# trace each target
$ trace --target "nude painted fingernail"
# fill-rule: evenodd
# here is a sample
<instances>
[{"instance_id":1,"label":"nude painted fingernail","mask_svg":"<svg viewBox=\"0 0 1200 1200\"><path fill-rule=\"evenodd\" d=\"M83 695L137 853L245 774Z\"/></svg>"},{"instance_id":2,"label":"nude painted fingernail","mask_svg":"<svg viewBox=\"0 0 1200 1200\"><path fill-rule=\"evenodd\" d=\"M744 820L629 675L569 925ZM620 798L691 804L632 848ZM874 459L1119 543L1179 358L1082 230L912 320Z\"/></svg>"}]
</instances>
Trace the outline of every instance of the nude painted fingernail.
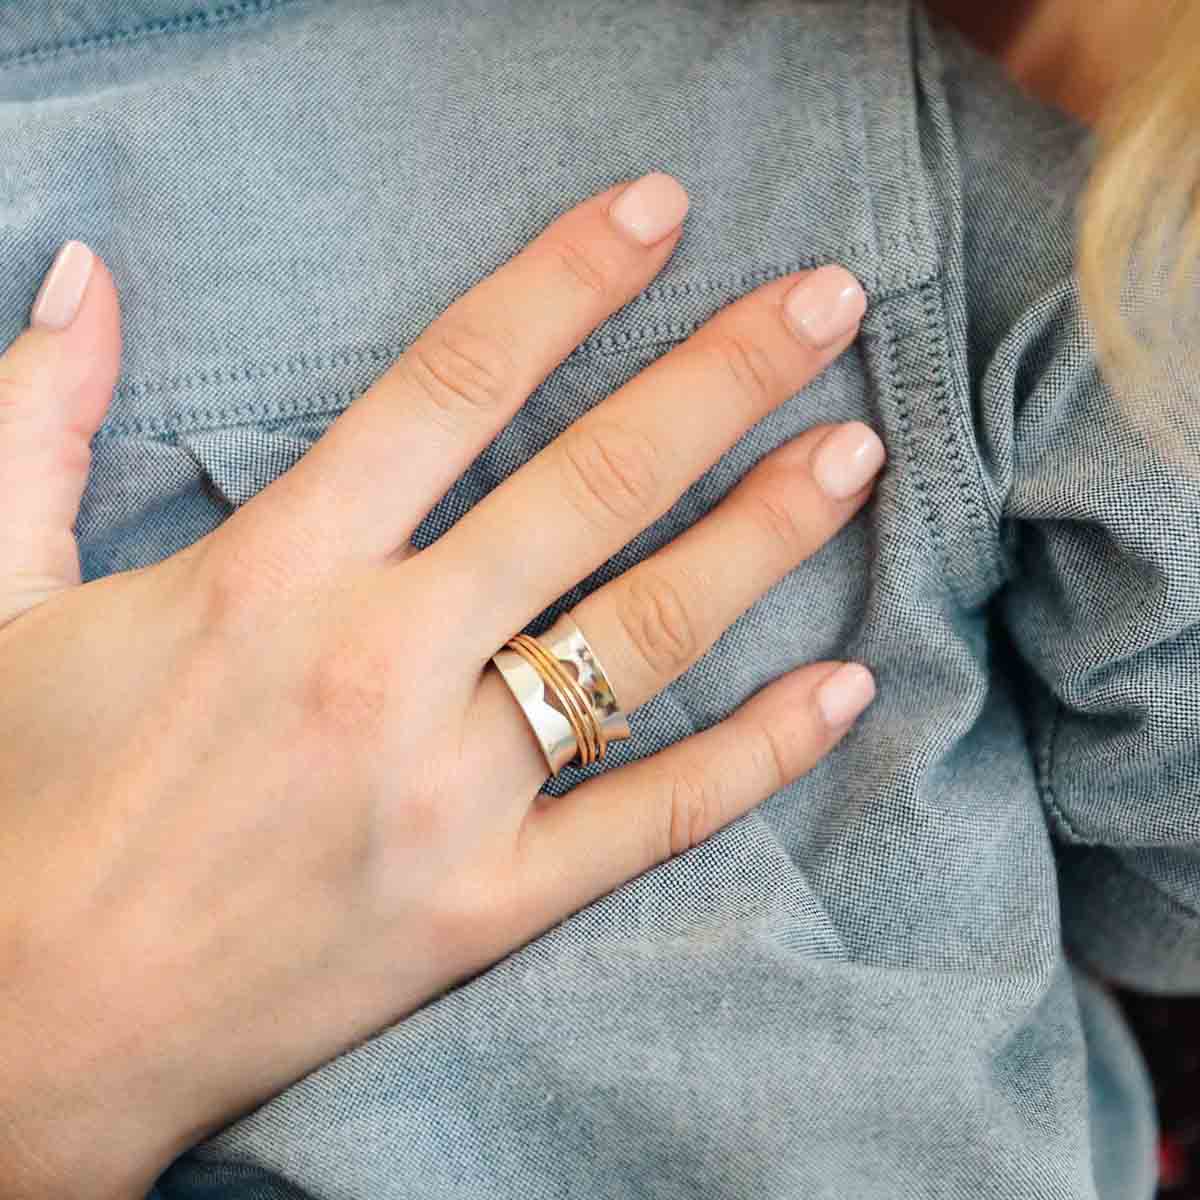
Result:
<instances>
[{"instance_id":1,"label":"nude painted fingernail","mask_svg":"<svg viewBox=\"0 0 1200 1200\"><path fill-rule=\"evenodd\" d=\"M836 729L850 724L868 707L875 697L876 688L873 676L867 668L857 663L849 663L842 666L821 683L817 691L817 701L822 714L829 726Z\"/></svg>"},{"instance_id":2,"label":"nude painted fingernail","mask_svg":"<svg viewBox=\"0 0 1200 1200\"><path fill-rule=\"evenodd\" d=\"M618 229L644 246L650 246L661 240L680 225L688 211L689 201L686 191L675 179L663 173L655 172L642 177L621 192L609 209L609 216Z\"/></svg>"},{"instance_id":3,"label":"nude painted fingernail","mask_svg":"<svg viewBox=\"0 0 1200 1200\"><path fill-rule=\"evenodd\" d=\"M830 498L837 500L847 499L857 494L878 474L886 459L886 453L883 443L874 431L861 422L851 422L838 427L828 434L815 451L812 461L812 474L818 485Z\"/></svg>"},{"instance_id":4,"label":"nude painted fingernail","mask_svg":"<svg viewBox=\"0 0 1200 1200\"><path fill-rule=\"evenodd\" d=\"M84 243L72 239L60 248L50 269L43 280L31 311L30 324L35 327L59 331L70 325L77 314L93 269L94 255Z\"/></svg>"},{"instance_id":5,"label":"nude painted fingernail","mask_svg":"<svg viewBox=\"0 0 1200 1200\"><path fill-rule=\"evenodd\" d=\"M827 266L814 271L798 282L786 296L783 308L788 323L798 337L815 349L825 349L851 333L862 319L866 309L866 297L860 284L850 272L839 266Z\"/></svg>"}]
</instances>

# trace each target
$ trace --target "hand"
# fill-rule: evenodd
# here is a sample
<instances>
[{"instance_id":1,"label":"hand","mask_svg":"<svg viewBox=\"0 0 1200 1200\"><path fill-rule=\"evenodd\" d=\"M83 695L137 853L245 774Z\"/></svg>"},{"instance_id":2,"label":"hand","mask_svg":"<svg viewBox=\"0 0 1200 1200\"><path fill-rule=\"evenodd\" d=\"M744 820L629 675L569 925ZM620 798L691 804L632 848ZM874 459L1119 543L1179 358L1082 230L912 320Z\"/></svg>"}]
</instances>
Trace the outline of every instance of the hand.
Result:
<instances>
[{"instance_id":1,"label":"hand","mask_svg":"<svg viewBox=\"0 0 1200 1200\"><path fill-rule=\"evenodd\" d=\"M118 301L105 265L76 243L54 270L28 329L0 360L0 673L0 1168L10 1195L138 1196L177 1153L307 1071L496 960L621 882L688 848L807 770L837 742L874 691L866 668L821 662L779 679L723 723L639 763L587 780L561 800L537 796L547 770L524 716L488 659L515 631L644 528L753 423L807 383L854 339L864 299L840 267L779 279L742 299L581 419L421 554L408 547L415 525L538 384L604 317L640 292L670 257L687 202L680 187L662 175L586 201L447 310L294 467L202 541L163 563L81 586L71 525L118 363ZM764 460L713 513L659 553L588 597L574 612L629 712L687 668L760 594L834 535L866 500L883 448L864 425L815 428Z\"/></svg>"}]
</instances>

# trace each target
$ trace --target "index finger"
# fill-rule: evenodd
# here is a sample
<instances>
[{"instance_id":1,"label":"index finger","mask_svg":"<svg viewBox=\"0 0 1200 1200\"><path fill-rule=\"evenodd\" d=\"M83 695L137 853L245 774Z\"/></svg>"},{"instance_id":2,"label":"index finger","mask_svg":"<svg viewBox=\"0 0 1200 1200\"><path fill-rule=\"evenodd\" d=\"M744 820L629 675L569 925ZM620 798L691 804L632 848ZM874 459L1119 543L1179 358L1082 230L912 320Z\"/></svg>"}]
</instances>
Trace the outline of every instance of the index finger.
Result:
<instances>
[{"instance_id":1,"label":"index finger","mask_svg":"<svg viewBox=\"0 0 1200 1200\"><path fill-rule=\"evenodd\" d=\"M605 318L637 295L663 267L676 244L688 204L686 191L672 177L654 172L630 184L610 188L561 216L515 257L454 302L331 427L302 460L247 507L260 532L286 546L301 541L328 566L346 558L384 557L406 542L420 520L501 429L538 384Z\"/></svg>"}]
</instances>

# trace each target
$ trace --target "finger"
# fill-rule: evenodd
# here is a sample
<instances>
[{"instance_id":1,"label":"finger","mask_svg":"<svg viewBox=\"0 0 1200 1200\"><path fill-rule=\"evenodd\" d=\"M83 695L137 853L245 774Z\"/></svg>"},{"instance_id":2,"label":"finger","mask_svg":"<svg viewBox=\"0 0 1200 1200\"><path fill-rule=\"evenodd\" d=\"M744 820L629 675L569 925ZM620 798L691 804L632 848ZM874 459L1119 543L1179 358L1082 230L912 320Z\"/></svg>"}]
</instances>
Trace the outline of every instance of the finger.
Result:
<instances>
[{"instance_id":1,"label":"finger","mask_svg":"<svg viewBox=\"0 0 1200 1200\"><path fill-rule=\"evenodd\" d=\"M481 502L429 550L431 575L456 580L444 602L463 618L483 657L665 511L692 481L754 423L807 384L854 339L866 300L854 277L838 266L770 283L732 305L575 424Z\"/></svg>"},{"instance_id":2,"label":"finger","mask_svg":"<svg viewBox=\"0 0 1200 1200\"><path fill-rule=\"evenodd\" d=\"M518 844L517 875L525 902L538 929L561 919L642 872L690 848L811 769L841 739L875 694L874 678L862 665L821 663L801 668L763 689L727 720L642 761L588 780L560 799L540 797L522 827Z\"/></svg>"},{"instance_id":3,"label":"finger","mask_svg":"<svg viewBox=\"0 0 1200 1200\"><path fill-rule=\"evenodd\" d=\"M84 244L73 240L62 247L42 283L31 312L30 325L0 358L0 545L0 623L5 622L57 590L79 582L79 559L73 528L90 464L90 441L106 413L119 370L120 348L119 306L112 278L102 261Z\"/></svg>"},{"instance_id":4,"label":"finger","mask_svg":"<svg viewBox=\"0 0 1200 1200\"><path fill-rule=\"evenodd\" d=\"M658 552L581 602L572 614L602 662L618 699L628 712L636 708L693 665L731 624L771 587L831 539L864 504L885 456L883 444L871 429L858 423L814 428L765 458L710 515Z\"/></svg>"},{"instance_id":5,"label":"finger","mask_svg":"<svg viewBox=\"0 0 1200 1200\"><path fill-rule=\"evenodd\" d=\"M633 711L692 665L736 619L773 585L837 533L868 499L873 480L884 459L884 446L870 428L855 421L845 425L816 427L769 455L751 471L714 511L657 553L583 600L571 613L604 667L617 699L626 711ZM498 772L519 784L514 795L529 796L545 781L547 763L531 736L516 727L526 721L508 688L492 689L487 671L477 695L477 727L496 730L496 738L489 739L488 754Z\"/></svg>"},{"instance_id":6,"label":"finger","mask_svg":"<svg viewBox=\"0 0 1200 1200\"><path fill-rule=\"evenodd\" d=\"M425 514L509 420L537 385L604 319L639 293L663 266L673 250L687 206L686 192L669 176L654 174L591 198L556 221L515 258L462 297L437 319L378 381L339 418L302 461L245 510L281 531L303 529L305 547L315 546L326 567L347 557L383 556L407 539Z\"/></svg>"}]
</instances>

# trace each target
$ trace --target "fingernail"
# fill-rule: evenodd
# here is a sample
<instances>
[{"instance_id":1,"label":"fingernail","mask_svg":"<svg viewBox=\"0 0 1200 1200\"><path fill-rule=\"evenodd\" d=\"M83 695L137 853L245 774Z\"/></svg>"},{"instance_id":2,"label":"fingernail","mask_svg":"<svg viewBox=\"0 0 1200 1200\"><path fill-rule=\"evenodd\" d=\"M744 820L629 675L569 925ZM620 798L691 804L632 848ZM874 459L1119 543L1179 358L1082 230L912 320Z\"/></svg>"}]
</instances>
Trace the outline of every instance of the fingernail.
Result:
<instances>
[{"instance_id":1,"label":"fingernail","mask_svg":"<svg viewBox=\"0 0 1200 1200\"><path fill-rule=\"evenodd\" d=\"M858 717L874 699L876 692L873 676L867 668L857 663L847 663L822 682L817 691L817 701L823 716L830 727L839 728L848 725Z\"/></svg>"},{"instance_id":2,"label":"fingernail","mask_svg":"<svg viewBox=\"0 0 1200 1200\"><path fill-rule=\"evenodd\" d=\"M825 349L850 333L863 317L866 309L866 298L861 286L850 272L839 266L827 266L812 272L794 286L784 300L784 314L794 333L815 349Z\"/></svg>"},{"instance_id":3,"label":"fingernail","mask_svg":"<svg viewBox=\"0 0 1200 1200\"><path fill-rule=\"evenodd\" d=\"M874 431L861 422L851 422L837 427L824 438L813 455L811 470L818 485L831 499L843 500L858 494L878 473L886 460L886 452L882 442Z\"/></svg>"},{"instance_id":4,"label":"fingernail","mask_svg":"<svg viewBox=\"0 0 1200 1200\"><path fill-rule=\"evenodd\" d=\"M675 179L663 173L655 172L638 179L621 193L610 207L609 216L618 229L643 245L649 246L659 241L680 225L687 213L689 204L687 193Z\"/></svg>"},{"instance_id":5,"label":"fingernail","mask_svg":"<svg viewBox=\"0 0 1200 1200\"><path fill-rule=\"evenodd\" d=\"M93 268L94 257L90 249L82 242L73 240L67 242L60 248L50 269L43 280L31 311L30 322L31 326L60 331L70 325L77 314Z\"/></svg>"}]
</instances>

